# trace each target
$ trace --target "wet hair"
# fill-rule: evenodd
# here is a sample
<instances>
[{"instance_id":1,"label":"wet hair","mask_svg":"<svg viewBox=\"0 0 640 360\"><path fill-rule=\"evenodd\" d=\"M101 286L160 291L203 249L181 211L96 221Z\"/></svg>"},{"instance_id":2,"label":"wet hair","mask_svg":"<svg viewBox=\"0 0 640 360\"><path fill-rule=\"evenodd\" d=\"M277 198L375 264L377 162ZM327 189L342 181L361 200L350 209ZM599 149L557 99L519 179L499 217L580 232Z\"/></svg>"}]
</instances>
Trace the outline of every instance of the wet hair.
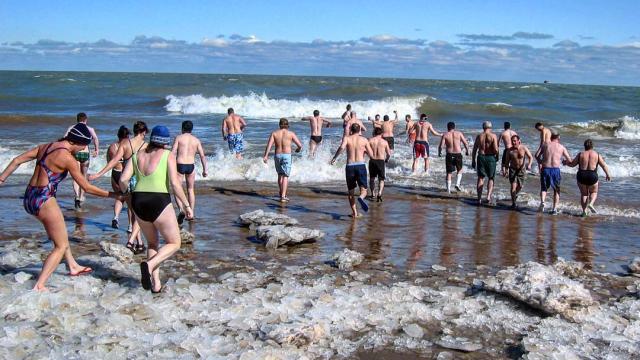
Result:
<instances>
[{"instance_id":1,"label":"wet hair","mask_svg":"<svg viewBox=\"0 0 640 360\"><path fill-rule=\"evenodd\" d=\"M540 122L537 122L534 126L534 128L538 129L544 125Z\"/></svg>"},{"instance_id":2,"label":"wet hair","mask_svg":"<svg viewBox=\"0 0 640 360\"><path fill-rule=\"evenodd\" d=\"M515 139L520 140L520 137L516 134L515 134L511 136L511 141L513 141Z\"/></svg>"},{"instance_id":3,"label":"wet hair","mask_svg":"<svg viewBox=\"0 0 640 360\"><path fill-rule=\"evenodd\" d=\"M420 120L426 119L427 117L427 115L423 113L420 115Z\"/></svg>"},{"instance_id":4,"label":"wet hair","mask_svg":"<svg viewBox=\"0 0 640 360\"><path fill-rule=\"evenodd\" d=\"M591 139L586 139L584 142L584 146L585 150L589 150L593 149L593 143Z\"/></svg>"},{"instance_id":5,"label":"wet hair","mask_svg":"<svg viewBox=\"0 0 640 360\"><path fill-rule=\"evenodd\" d=\"M411 119L411 115L410 114L406 114L408 115L405 115L405 120Z\"/></svg>"},{"instance_id":6,"label":"wet hair","mask_svg":"<svg viewBox=\"0 0 640 360\"><path fill-rule=\"evenodd\" d=\"M146 123L142 121L138 121L134 124L133 129L134 136L135 135L137 135L141 133L148 132L148 129Z\"/></svg>"},{"instance_id":7,"label":"wet hair","mask_svg":"<svg viewBox=\"0 0 640 360\"><path fill-rule=\"evenodd\" d=\"M507 121L505 122L504 123L504 129L507 130L511 128L511 123Z\"/></svg>"},{"instance_id":8,"label":"wet hair","mask_svg":"<svg viewBox=\"0 0 640 360\"><path fill-rule=\"evenodd\" d=\"M227 112L229 116L230 115L234 113L234 109L232 108L228 108Z\"/></svg>"},{"instance_id":9,"label":"wet hair","mask_svg":"<svg viewBox=\"0 0 640 360\"><path fill-rule=\"evenodd\" d=\"M448 122L447 125L447 130L451 130L455 129L455 123L453 122Z\"/></svg>"},{"instance_id":10,"label":"wet hair","mask_svg":"<svg viewBox=\"0 0 640 360\"><path fill-rule=\"evenodd\" d=\"M348 110L351 110L351 104L347 104L346 109L346 110L350 111Z\"/></svg>"},{"instance_id":11,"label":"wet hair","mask_svg":"<svg viewBox=\"0 0 640 360\"><path fill-rule=\"evenodd\" d=\"M289 128L289 124L288 119L284 118L280 118L279 123L279 128L282 129L287 129Z\"/></svg>"},{"instance_id":12,"label":"wet hair","mask_svg":"<svg viewBox=\"0 0 640 360\"><path fill-rule=\"evenodd\" d=\"M87 118L87 117L86 113L82 112L81 112L76 115L77 122L82 122L86 120Z\"/></svg>"},{"instance_id":13,"label":"wet hair","mask_svg":"<svg viewBox=\"0 0 640 360\"><path fill-rule=\"evenodd\" d=\"M314 116L319 116L320 114L319 110L314 110L313 113Z\"/></svg>"},{"instance_id":14,"label":"wet hair","mask_svg":"<svg viewBox=\"0 0 640 360\"><path fill-rule=\"evenodd\" d=\"M388 115L384 115L383 118L384 121L389 121L389 116Z\"/></svg>"},{"instance_id":15,"label":"wet hair","mask_svg":"<svg viewBox=\"0 0 640 360\"><path fill-rule=\"evenodd\" d=\"M193 124L192 121L187 120L182 122L182 132L185 133L191 133L193 128Z\"/></svg>"},{"instance_id":16,"label":"wet hair","mask_svg":"<svg viewBox=\"0 0 640 360\"><path fill-rule=\"evenodd\" d=\"M376 120L379 120L380 119L380 115L378 114L376 114L375 117Z\"/></svg>"},{"instance_id":17,"label":"wet hair","mask_svg":"<svg viewBox=\"0 0 640 360\"><path fill-rule=\"evenodd\" d=\"M488 129L492 128L492 123L489 121L484 121L482 124L482 128L484 129Z\"/></svg>"},{"instance_id":18,"label":"wet hair","mask_svg":"<svg viewBox=\"0 0 640 360\"><path fill-rule=\"evenodd\" d=\"M382 135L383 131L381 127L376 127L373 132L374 136Z\"/></svg>"},{"instance_id":19,"label":"wet hair","mask_svg":"<svg viewBox=\"0 0 640 360\"><path fill-rule=\"evenodd\" d=\"M124 125L123 125L118 129L117 136L119 140L121 140L128 137L130 134L130 132L128 128Z\"/></svg>"},{"instance_id":20,"label":"wet hair","mask_svg":"<svg viewBox=\"0 0 640 360\"><path fill-rule=\"evenodd\" d=\"M350 133L352 134L359 133L360 131L360 125L356 123L353 123L350 127Z\"/></svg>"}]
</instances>

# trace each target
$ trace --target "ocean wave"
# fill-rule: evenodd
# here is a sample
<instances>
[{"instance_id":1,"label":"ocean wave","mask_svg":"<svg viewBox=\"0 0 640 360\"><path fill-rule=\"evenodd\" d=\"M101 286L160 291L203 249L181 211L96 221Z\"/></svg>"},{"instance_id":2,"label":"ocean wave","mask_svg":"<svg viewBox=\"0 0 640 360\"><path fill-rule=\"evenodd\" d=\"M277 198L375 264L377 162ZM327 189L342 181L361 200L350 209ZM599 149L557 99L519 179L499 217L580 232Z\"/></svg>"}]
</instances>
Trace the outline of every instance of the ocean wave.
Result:
<instances>
[{"instance_id":1,"label":"ocean wave","mask_svg":"<svg viewBox=\"0 0 640 360\"><path fill-rule=\"evenodd\" d=\"M233 107L236 113L249 117L255 118L276 119L282 117L296 117L309 116L315 108L319 110L323 116L331 118L339 118L344 111L346 104L350 103L361 118L378 114L387 114L391 115L393 110L397 110L400 117L406 114L417 115L417 109L423 101L429 98L428 96L402 97L388 97L377 100L357 101L350 102L343 100L313 100L305 98L297 99L278 99L270 98L264 93L260 95L255 93L247 95L241 95L212 97L208 98L201 95L178 96L168 95L165 99L169 102L164 108L170 112L177 112L185 114L226 114L228 108Z\"/></svg>"},{"instance_id":2,"label":"ocean wave","mask_svg":"<svg viewBox=\"0 0 640 360\"><path fill-rule=\"evenodd\" d=\"M607 138L606 137L629 140L635 140L640 139L640 120L639 120L632 116L624 116L620 118L609 120L596 120L585 122L577 122L562 126L564 129L575 132L587 135L592 134L596 135Z\"/></svg>"},{"instance_id":3,"label":"ocean wave","mask_svg":"<svg viewBox=\"0 0 640 360\"><path fill-rule=\"evenodd\" d=\"M518 113L522 116L535 115L533 114L529 114L530 110L517 108L507 103L502 102L480 103L453 103L437 100L433 98L426 98L419 107L420 112L432 115L438 117L455 116L459 115L484 116L491 115L495 116L504 115L513 115Z\"/></svg>"}]
</instances>

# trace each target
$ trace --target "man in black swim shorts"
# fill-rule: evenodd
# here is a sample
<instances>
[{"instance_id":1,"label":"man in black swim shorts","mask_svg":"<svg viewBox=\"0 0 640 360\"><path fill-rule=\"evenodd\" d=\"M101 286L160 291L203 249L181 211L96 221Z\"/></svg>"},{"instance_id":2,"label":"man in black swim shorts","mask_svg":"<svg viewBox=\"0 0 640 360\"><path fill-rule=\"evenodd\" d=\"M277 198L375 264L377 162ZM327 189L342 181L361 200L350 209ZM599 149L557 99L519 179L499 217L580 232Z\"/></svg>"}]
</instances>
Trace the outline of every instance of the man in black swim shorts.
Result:
<instances>
[{"instance_id":1,"label":"man in black swim shorts","mask_svg":"<svg viewBox=\"0 0 640 360\"><path fill-rule=\"evenodd\" d=\"M310 127L310 133L311 131L309 146L309 157L313 158L315 155L317 147L321 144L322 140L322 128L325 124L328 128L332 125L331 122L320 116L319 110L313 110L313 116L304 117L300 120L309 121Z\"/></svg>"},{"instance_id":2,"label":"man in black swim shorts","mask_svg":"<svg viewBox=\"0 0 640 360\"><path fill-rule=\"evenodd\" d=\"M180 208L184 208L184 206L189 205L195 215L195 158L196 152L200 157L202 168L202 176L207 177L207 168L206 157L200 141L197 137L191 134L193 127L193 123L187 120L182 122L182 134L176 137L172 149L172 153L177 159L176 167L179 174L183 175L187 185L187 192L189 204L179 204ZM181 211L178 215L179 224L183 221L186 216ZM176 198L178 202L180 200ZM188 220L194 220L191 218Z\"/></svg>"},{"instance_id":3,"label":"man in black swim shorts","mask_svg":"<svg viewBox=\"0 0 640 360\"><path fill-rule=\"evenodd\" d=\"M375 200L378 202L382 202L382 191L383 193L386 172L385 165L385 160L391 155L391 150L389 144L382 136L383 132L383 128L376 127L374 130L374 137L368 140L372 150L369 162L369 170L371 195L370 200ZM376 193L375 182L376 177L378 180L378 190Z\"/></svg>"}]
</instances>

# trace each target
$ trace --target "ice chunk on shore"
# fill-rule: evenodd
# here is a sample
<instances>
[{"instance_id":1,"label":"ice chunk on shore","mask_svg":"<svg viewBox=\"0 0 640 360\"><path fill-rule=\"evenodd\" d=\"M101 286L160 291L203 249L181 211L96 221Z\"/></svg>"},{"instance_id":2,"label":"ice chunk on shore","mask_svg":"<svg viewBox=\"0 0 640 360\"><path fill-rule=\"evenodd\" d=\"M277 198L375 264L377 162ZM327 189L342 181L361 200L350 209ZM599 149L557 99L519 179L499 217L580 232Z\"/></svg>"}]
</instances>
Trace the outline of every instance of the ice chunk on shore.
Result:
<instances>
[{"instance_id":1,"label":"ice chunk on shore","mask_svg":"<svg viewBox=\"0 0 640 360\"><path fill-rule=\"evenodd\" d=\"M435 343L440 346L445 348L467 352L472 352L477 351L482 349L482 345L477 343L472 342L465 338L457 338L447 335L442 338Z\"/></svg>"},{"instance_id":2,"label":"ice chunk on shore","mask_svg":"<svg viewBox=\"0 0 640 360\"><path fill-rule=\"evenodd\" d=\"M280 214L273 212L265 212L262 210L256 210L251 212L243 214L239 216L239 222L246 226L255 225L253 226L272 225L284 225L289 226L298 224L298 220L295 219L286 215Z\"/></svg>"},{"instance_id":3,"label":"ice chunk on shore","mask_svg":"<svg viewBox=\"0 0 640 360\"><path fill-rule=\"evenodd\" d=\"M546 266L533 261L499 271L496 275L485 280L484 285L485 289L510 296L531 306L551 314L559 314L571 319L576 309L596 304L590 293L580 282L572 280L560 273L553 266Z\"/></svg>"},{"instance_id":4,"label":"ice chunk on shore","mask_svg":"<svg viewBox=\"0 0 640 360\"><path fill-rule=\"evenodd\" d=\"M635 274L640 274L640 257L635 257L628 265L628 269L630 273Z\"/></svg>"},{"instance_id":5,"label":"ice chunk on shore","mask_svg":"<svg viewBox=\"0 0 640 360\"><path fill-rule=\"evenodd\" d=\"M265 242L266 247L274 249L283 245L292 245L309 242L313 242L320 239L324 236L323 232L319 230L295 226L287 227L284 225L270 225L268 226L258 226L256 229L256 234L257 238Z\"/></svg>"},{"instance_id":6,"label":"ice chunk on shore","mask_svg":"<svg viewBox=\"0 0 640 360\"><path fill-rule=\"evenodd\" d=\"M119 261L125 263L129 263L134 260L133 254L129 249L122 245L105 241L98 243L103 252L107 255L115 258Z\"/></svg>"},{"instance_id":7,"label":"ice chunk on shore","mask_svg":"<svg viewBox=\"0 0 640 360\"><path fill-rule=\"evenodd\" d=\"M192 233L183 229L180 230L180 234L181 242L184 244L192 244L195 239L195 235Z\"/></svg>"},{"instance_id":8,"label":"ice chunk on shore","mask_svg":"<svg viewBox=\"0 0 640 360\"><path fill-rule=\"evenodd\" d=\"M356 251L344 248L342 252L335 253L331 259L335 265L341 270L350 270L364 261L364 255Z\"/></svg>"}]
</instances>

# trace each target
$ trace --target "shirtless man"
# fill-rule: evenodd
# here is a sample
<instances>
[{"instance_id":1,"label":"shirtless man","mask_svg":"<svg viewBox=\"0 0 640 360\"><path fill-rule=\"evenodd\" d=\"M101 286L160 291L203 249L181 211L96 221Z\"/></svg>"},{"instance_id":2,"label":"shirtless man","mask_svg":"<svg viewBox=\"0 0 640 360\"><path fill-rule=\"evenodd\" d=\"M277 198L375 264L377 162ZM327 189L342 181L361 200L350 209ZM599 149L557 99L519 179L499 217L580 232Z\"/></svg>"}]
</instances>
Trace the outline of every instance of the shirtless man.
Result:
<instances>
[{"instance_id":1,"label":"shirtless man","mask_svg":"<svg viewBox=\"0 0 640 360\"><path fill-rule=\"evenodd\" d=\"M551 137L551 132L549 129L545 128L543 124L539 122L534 125L535 129L539 131L540 133L540 140L538 149L536 151L535 156L536 160L539 156L541 151L542 145L546 142L550 141ZM539 173L541 172L542 166L539 162L538 167Z\"/></svg>"},{"instance_id":2,"label":"shirtless man","mask_svg":"<svg viewBox=\"0 0 640 360\"><path fill-rule=\"evenodd\" d=\"M207 167L205 154L203 148L199 139L191 134L193 127L193 123L187 120L182 122L182 134L177 136L174 141L172 148L172 155L176 157L177 172L184 177L187 186L188 204L180 204L178 196L176 199L180 209L186 208L187 205L192 209L192 213L195 214L195 179L196 175L195 171L195 156L198 152L202 166L202 176L207 178ZM179 224L185 219L185 214L181 211L178 215ZM192 218L186 218L190 221L195 220Z\"/></svg>"},{"instance_id":3,"label":"shirtless man","mask_svg":"<svg viewBox=\"0 0 640 360\"><path fill-rule=\"evenodd\" d=\"M374 126L379 126L383 129L382 138L388 142L391 152L393 152L394 148L394 128L398 122L397 111L394 109L395 119L391 121L388 115L383 115L383 122L374 122Z\"/></svg>"},{"instance_id":4,"label":"shirtless man","mask_svg":"<svg viewBox=\"0 0 640 360\"><path fill-rule=\"evenodd\" d=\"M227 140L228 144L229 150L235 154L236 159L242 159L243 157L244 146L243 141L243 131L247 125L245 120L240 116L235 114L233 108L228 108L228 115L224 119L222 123L222 132L223 140Z\"/></svg>"},{"instance_id":5,"label":"shirtless man","mask_svg":"<svg viewBox=\"0 0 640 360\"><path fill-rule=\"evenodd\" d=\"M492 125L490 121L485 121L483 124L483 132L476 137L472 153L472 168L477 169L477 196L478 206L482 203L481 201L485 177L489 178L488 183L487 202L491 203L499 149L497 136L492 131Z\"/></svg>"},{"instance_id":6,"label":"shirtless man","mask_svg":"<svg viewBox=\"0 0 640 360\"><path fill-rule=\"evenodd\" d=\"M373 129L372 130L372 135L375 128L381 128L382 126L380 119L380 115L378 114L377 113L374 117L374 119L370 119L372 118L368 117L368 120L371 121Z\"/></svg>"},{"instance_id":7,"label":"shirtless man","mask_svg":"<svg viewBox=\"0 0 640 360\"><path fill-rule=\"evenodd\" d=\"M90 163L90 157L97 157L99 152L99 140L95 130L91 127L87 126L92 136L92 141L94 145L94 150L90 155L88 147L89 146L74 155L80 167L82 175L86 177ZM75 181L72 181L75 197L74 206L76 209L80 209L85 199L84 191L80 187ZM88 116L83 112L77 114L77 123L83 123L87 125ZM74 126L70 126L64 136L67 136L69 132Z\"/></svg>"},{"instance_id":8,"label":"shirtless man","mask_svg":"<svg viewBox=\"0 0 640 360\"><path fill-rule=\"evenodd\" d=\"M349 119L344 127L344 129L343 138L349 136L351 127L354 123L359 125L359 131L358 135L360 135L367 130L363 123L360 119L359 120L355 111L351 111Z\"/></svg>"},{"instance_id":9,"label":"shirtless man","mask_svg":"<svg viewBox=\"0 0 640 360\"><path fill-rule=\"evenodd\" d=\"M533 157L528 148L521 143L520 137L515 133L511 138L511 147L507 149L505 162L503 166L507 168L508 172L504 172L503 176L508 177L511 187L512 208L516 208L517 197L522 189L526 175L525 167L527 171L531 171L531 166L533 161Z\"/></svg>"},{"instance_id":10,"label":"shirtless man","mask_svg":"<svg viewBox=\"0 0 640 360\"><path fill-rule=\"evenodd\" d=\"M346 111L342 114L341 118L343 119L345 123L350 119L351 115L351 111L352 107L351 104L347 104L346 107Z\"/></svg>"},{"instance_id":11,"label":"shirtless man","mask_svg":"<svg viewBox=\"0 0 640 360\"><path fill-rule=\"evenodd\" d=\"M365 152L370 158L373 152L368 140L360 135L360 125L356 123L350 124L350 135L343 137L342 142L331 161L331 165L335 164L336 160L340 153L346 149L347 153L347 163L345 167L346 179L348 191L348 196L353 218L359 217L355 204L355 188L360 186L360 194L357 199L364 212L368 212L368 206L365 201L367 193L367 170L364 161L364 156Z\"/></svg>"},{"instance_id":12,"label":"shirtless man","mask_svg":"<svg viewBox=\"0 0 640 360\"><path fill-rule=\"evenodd\" d=\"M310 137L309 146L310 152L309 157L315 157L316 149L322 142L322 128L325 123L327 127L331 127L331 122L320 116L319 110L313 110L313 116L304 117L300 120L309 121L311 133Z\"/></svg>"},{"instance_id":13,"label":"shirtless man","mask_svg":"<svg viewBox=\"0 0 640 360\"><path fill-rule=\"evenodd\" d=\"M406 143L410 145L412 147L415 141L416 135L415 131L414 133L409 130L413 129L415 123L412 119L410 114L406 114L408 115L405 115L405 122L406 122L404 134L405 132L407 135L407 139Z\"/></svg>"},{"instance_id":14,"label":"shirtless man","mask_svg":"<svg viewBox=\"0 0 640 360\"><path fill-rule=\"evenodd\" d=\"M415 142L413 148L413 158L412 171L415 175L419 158L424 158L424 170L428 175L429 165L429 155L430 157L429 149L428 136L429 132L436 136L442 136L442 134L436 131L433 127L431 123L427 121L427 114L421 114L419 122L413 126L409 133L415 133Z\"/></svg>"},{"instance_id":15,"label":"shirtless man","mask_svg":"<svg viewBox=\"0 0 640 360\"><path fill-rule=\"evenodd\" d=\"M291 150L292 141L297 146L296 153L300 152L302 148L302 144L299 140L294 132L288 130L289 126L288 120L282 117L279 121L279 130L273 131L270 136L264 152L263 160L266 165L268 159L268 155L275 142L275 150L274 163L278 177L279 193L281 202L288 202L289 198L287 197L288 181L290 175L292 163Z\"/></svg>"},{"instance_id":16,"label":"shirtless man","mask_svg":"<svg viewBox=\"0 0 640 360\"><path fill-rule=\"evenodd\" d=\"M551 136L549 141L543 143L536 158L541 167L540 180L541 186L539 211L544 213L545 207L545 203L547 192L551 186L554 190L553 207L551 211L553 215L558 214L557 208L560 198L560 186L561 180L560 165L563 164L563 159L570 162L572 159L566 148L560 144L558 131L551 129L550 132Z\"/></svg>"},{"instance_id":17,"label":"shirtless man","mask_svg":"<svg viewBox=\"0 0 640 360\"><path fill-rule=\"evenodd\" d=\"M517 135L516 131L511 130L511 123L507 121L508 122L504 122L504 129L500 136L500 140L504 147L501 160L501 175L506 176L507 169L506 162L506 156L508 151L512 145L512 139L513 135Z\"/></svg>"},{"instance_id":18,"label":"shirtless man","mask_svg":"<svg viewBox=\"0 0 640 360\"><path fill-rule=\"evenodd\" d=\"M447 132L441 138L438 148L438 155L440 158L443 145L446 145L446 156L445 160L446 174L446 188L448 193L451 193L452 172L457 171L455 189L461 192L461 182L463 166L461 148L461 144L464 145L466 157L469 155L467 141L464 135L459 131L455 130L455 123L450 121L447 125Z\"/></svg>"},{"instance_id":19,"label":"shirtless man","mask_svg":"<svg viewBox=\"0 0 640 360\"><path fill-rule=\"evenodd\" d=\"M371 200L377 200L377 202L382 202L382 193L384 188L385 174L386 170L385 167L385 163L391 153L389 142L383 138L383 128L374 128L374 137L368 140L372 151L370 154L369 167L370 182L371 196ZM378 190L376 196L375 185L375 179L378 178Z\"/></svg>"}]
</instances>

